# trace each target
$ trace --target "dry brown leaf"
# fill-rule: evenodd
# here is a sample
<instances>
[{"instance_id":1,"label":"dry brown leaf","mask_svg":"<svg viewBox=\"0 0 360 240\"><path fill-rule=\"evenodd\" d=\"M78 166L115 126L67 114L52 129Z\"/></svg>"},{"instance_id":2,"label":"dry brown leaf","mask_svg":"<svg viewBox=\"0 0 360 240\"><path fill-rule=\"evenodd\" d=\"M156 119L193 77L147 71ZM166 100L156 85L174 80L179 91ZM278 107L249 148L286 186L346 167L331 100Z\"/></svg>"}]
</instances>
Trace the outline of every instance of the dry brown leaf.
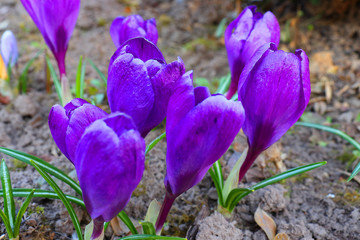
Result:
<instances>
[{"instance_id":1,"label":"dry brown leaf","mask_svg":"<svg viewBox=\"0 0 360 240\"><path fill-rule=\"evenodd\" d=\"M254 215L255 220L256 222L266 234L269 240L273 240L275 236L276 232L276 224L270 215L269 215L263 210L259 207L258 207Z\"/></svg>"},{"instance_id":2,"label":"dry brown leaf","mask_svg":"<svg viewBox=\"0 0 360 240\"><path fill-rule=\"evenodd\" d=\"M289 236L285 233L280 233L276 235L274 239L275 240L291 240Z\"/></svg>"},{"instance_id":3,"label":"dry brown leaf","mask_svg":"<svg viewBox=\"0 0 360 240\"><path fill-rule=\"evenodd\" d=\"M120 222L117 216L115 216L110 222L112 228L116 236L117 235L122 235L120 234L124 231L123 230L120 225Z\"/></svg>"}]
</instances>

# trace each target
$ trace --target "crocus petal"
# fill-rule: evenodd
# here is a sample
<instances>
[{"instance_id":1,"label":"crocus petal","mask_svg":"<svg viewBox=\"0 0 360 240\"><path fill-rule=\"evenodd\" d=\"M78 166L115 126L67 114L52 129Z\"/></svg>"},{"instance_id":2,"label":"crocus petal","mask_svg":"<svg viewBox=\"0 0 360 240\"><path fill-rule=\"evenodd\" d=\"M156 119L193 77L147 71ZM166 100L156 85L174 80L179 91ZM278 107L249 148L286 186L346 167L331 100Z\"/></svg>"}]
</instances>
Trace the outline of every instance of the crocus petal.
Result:
<instances>
[{"instance_id":1,"label":"crocus petal","mask_svg":"<svg viewBox=\"0 0 360 240\"><path fill-rule=\"evenodd\" d=\"M197 105L207 98L211 96L210 90L207 87L201 86L194 88L195 104L196 105Z\"/></svg>"},{"instance_id":2,"label":"crocus petal","mask_svg":"<svg viewBox=\"0 0 360 240\"><path fill-rule=\"evenodd\" d=\"M131 54L125 54L118 57L113 64L108 76L108 85L107 92L110 109L114 112L118 111L126 113L132 117L136 125L139 126L144 124L144 120L148 117L154 103L154 95L150 78L147 73L147 70L143 62L139 59L134 58Z\"/></svg>"},{"instance_id":3,"label":"crocus petal","mask_svg":"<svg viewBox=\"0 0 360 240\"><path fill-rule=\"evenodd\" d=\"M114 44L115 44L116 48L119 48L121 45L120 37L119 32L120 34L119 29L120 29L124 19L126 18L122 16L118 16L120 17L115 18L112 23L110 27L110 34Z\"/></svg>"},{"instance_id":4,"label":"crocus petal","mask_svg":"<svg viewBox=\"0 0 360 240\"><path fill-rule=\"evenodd\" d=\"M93 219L100 221L109 221L124 208L141 179L144 168L145 156L145 142L141 137L139 132L133 129L123 131L119 136L113 129L122 129L124 124L131 125L132 118L122 113L115 113L104 119L98 120L91 124L86 130L79 143L76 154L76 169L80 184L83 191L83 197L87 210ZM113 118L123 118L120 120L106 121ZM132 123L133 128L136 126Z\"/></svg>"},{"instance_id":5,"label":"crocus petal","mask_svg":"<svg viewBox=\"0 0 360 240\"><path fill-rule=\"evenodd\" d=\"M145 62L149 60L155 60L161 63L166 63L165 59L161 52L154 44L147 40L143 38L139 37L140 38L134 38L129 40L122 45L117 50L113 55L110 60L109 67L109 71L111 70L110 69L113 65L114 61L121 55L125 53L129 53L131 54L136 58L138 58Z\"/></svg>"},{"instance_id":6,"label":"crocus petal","mask_svg":"<svg viewBox=\"0 0 360 240\"><path fill-rule=\"evenodd\" d=\"M69 119L66 114L65 109L61 106L57 104L52 107L49 115L48 122L51 133L54 140L58 147L65 156L69 159L70 159L69 155L66 149L66 141L65 143L66 131L69 123Z\"/></svg>"},{"instance_id":7,"label":"crocus petal","mask_svg":"<svg viewBox=\"0 0 360 240\"><path fill-rule=\"evenodd\" d=\"M207 98L191 110L175 127L171 129L167 126L167 173L165 181L166 189L173 195L177 196L184 192L199 182L204 176L213 163L222 156L231 144L236 135L239 131L244 120L244 111L240 102L229 101L222 95L216 95Z\"/></svg>"},{"instance_id":8,"label":"crocus petal","mask_svg":"<svg viewBox=\"0 0 360 240\"><path fill-rule=\"evenodd\" d=\"M66 142L66 149L71 161L75 159L75 152L79 141L86 128L93 122L98 119L105 117L107 113L101 109L91 104L83 104L74 111L71 112L71 118L69 115L69 123L67 128L65 140Z\"/></svg>"},{"instance_id":9,"label":"crocus petal","mask_svg":"<svg viewBox=\"0 0 360 240\"><path fill-rule=\"evenodd\" d=\"M106 112L82 99L77 98L73 100L63 107L59 105L53 106L50 112L48 120L49 127L52 135L57 145L64 155L73 163L75 158L75 153L77 146L78 142L85 130L90 124L96 120L107 116Z\"/></svg>"},{"instance_id":10,"label":"crocus petal","mask_svg":"<svg viewBox=\"0 0 360 240\"><path fill-rule=\"evenodd\" d=\"M244 133L248 137L249 151L244 163L240 170L240 180L259 154L281 138L285 133L300 117L304 111L309 101L311 91L310 87L309 64L308 59L304 51L298 50L293 54L277 50L275 44L266 44L256 52L254 56L246 66L240 78L244 83L239 89L239 98L242 102L246 113L246 117L243 129Z\"/></svg>"},{"instance_id":11,"label":"crocus petal","mask_svg":"<svg viewBox=\"0 0 360 240\"><path fill-rule=\"evenodd\" d=\"M167 118L166 129L173 129L195 105L195 99L193 87L193 71L188 71L183 75L174 91L174 92L170 98L168 105L168 110L172 110L167 112Z\"/></svg>"},{"instance_id":12,"label":"crocus petal","mask_svg":"<svg viewBox=\"0 0 360 240\"><path fill-rule=\"evenodd\" d=\"M145 137L149 131L159 124L165 118L169 99L173 91L185 72L184 62L180 59L169 64L166 63L161 53L155 45L143 38L134 38L129 40L117 50L111 59L109 67L107 92L110 108L112 112L120 111L130 115L133 119L143 137Z\"/></svg>"},{"instance_id":13,"label":"crocus petal","mask_svg":"<svg viewBox=\"0 0 360 240\"><path fill-rule=\"evenodd\" d=\"M166 65L161 65L160 68L154 76L152 76L148 66L148 72L150 76L151 81L154 94L154 103L152 108L147 119L143 123L143 125L139 125L138 127L143 136L147 134L150 130L159 124L166 116L167 109L169 100L173 90L178 82L185 72L185 67L183 61L179 58L178 60Z\"/></svg>"},{"instance_id":14,"label":"crocus petal","mask_svg":"<svg viewBox=\"0 0 360 240\"><path fill-rule=\"evenodd\" d=\"M141 16L137 15L131 15L127 17L117 17L112 23L110 29L110 34L115 45L118 48L124 43L128 40L134 38L139 37L143 37L150 41L156 45L158 38L158 33L156 27L156 23L155 19L144 20Z\"/></svg>"},{"instance_id":15,"label":"crocus petal","mask_svg":"<svg viewBox=\"0 0 360 240\"><path fill-rule=\"evenodd\" d=\"M280 29L279 24L275 16L271 12L267 12L264 14L256 11L256 6L249 6L243 10L241 14L231 23L230 23L225 32L225 44L227 51L231 75L231 82L227 96L228 100L232 97L238 88L238 85L243 85L239 82L239 78L244 67L249 61L253 55L263 44L272 42L278 45L280 40Z\"/></svg>"},{"instance_id":16,"label":"crocus petal","mask_svg":"<svg viewBox=\"0 0 360 240\"><path fill-rule=\"evenodd\" d=\"M14 34L9 30L8 30L4 32L1 38L0 47L0 52L4 61L5 65L8 66L10 61L10 66L14 66L16 64L18 57L18 53L17 42Z\"/></svg>"},{"instance_id":17,"label":"crocus petal","mask_svg":"<svg viewBox=\"0 0 360 240\"><path fill-rule=\"evenodd\" d=\"M75 27L80 7L80 0L20 0L42 34L46 43L56 58L61 75L66 74L65 63L65 56L71 35Z\"/></svg>"}]
</instances>

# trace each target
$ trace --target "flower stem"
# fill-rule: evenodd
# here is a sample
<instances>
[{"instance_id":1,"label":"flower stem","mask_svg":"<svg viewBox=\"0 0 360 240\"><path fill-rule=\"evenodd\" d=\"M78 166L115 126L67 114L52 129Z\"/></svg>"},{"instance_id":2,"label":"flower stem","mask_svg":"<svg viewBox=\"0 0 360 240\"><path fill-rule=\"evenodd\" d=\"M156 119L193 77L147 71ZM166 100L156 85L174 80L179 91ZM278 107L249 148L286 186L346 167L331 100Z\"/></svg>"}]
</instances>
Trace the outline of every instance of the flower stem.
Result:
<instances>
[{"instance_id":1,"label":"flower stem","mask_svg":"<svg viewBox=\"0 0 360 240\"><path fill-rule=\"evenodd\" d=\"M93 218L93 222L94 226L92 234L91 239L97 239L102 233L104 229L104 222L100 220L94 219Z\"/></svg>"},{"instance_id":2,"label":"flower stem","mask_svg":"<svg viewBox=\"0 0 360 240\"><path fill-rule=\"evenodd\" d=\"M250 145L245 159L245 160L242 165L239 172L239 183L245 175L246 173L254 162L261 152L262 151L253 150L255 149L250 147Z\"/></svg>"},{"instance_id":3,"label":"flower stem","mask_svg":"<svg viewBox=\"0 0 360 240\"><path fill-rule=\"evenodd\" d=\"M165 222L167 216L176 198L177 197L167 192L166 193L165 198L163 202L155 225L156 231L158 233L160 232Z\"/></svg>"}]
</instances>

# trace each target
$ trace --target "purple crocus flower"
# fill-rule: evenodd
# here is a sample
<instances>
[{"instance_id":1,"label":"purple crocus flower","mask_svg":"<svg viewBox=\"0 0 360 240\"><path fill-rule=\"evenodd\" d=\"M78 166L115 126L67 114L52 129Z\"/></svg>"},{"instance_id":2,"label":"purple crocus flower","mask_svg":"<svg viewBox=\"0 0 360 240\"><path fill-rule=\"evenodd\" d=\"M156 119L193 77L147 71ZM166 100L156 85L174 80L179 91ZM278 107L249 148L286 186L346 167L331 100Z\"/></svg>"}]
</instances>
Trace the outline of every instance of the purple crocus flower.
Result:
<instances>
[{"instance_id":1,"label":"purple crocus flower","mask_svg":"<svg viewBox=\"0 0 360 240\"><path fill-rule=\"evenodd\" d=\"M256 6L249 6L243 10L239 16L232 22L230 23L225 32L225 45L227 50L228 58L231 74L231 82L227 96L228 100L234 95L238 88L239 80L240 75L245 65L253 55L263 44L272 42L278 45L280 41L280 26L275 16L271 12L267 12L264 14L256 11Z\"/></svg>"},{"instance_id":2,"label":"purple crocus flower","mask_svg":"<svg viewBox=\"0 0 360 240\"><path fill-rule=\"evenodd\" d=\"M8 30L2 34L0 44L0 52L3 60L6 67L10 65L12 67L16 64L18 57L18 51L16 38L12 31Z\"/></svg>"},{"instance_id":3,"label":"purple crocus flower","mask_svg":"<svg viewBox=\"0 0 360 240\"><path fill-rule=\"evenodd\" d=\"M131 16L124 17L122 16L115 18L110 27L110 34L114 43L118 49L123 43L132 38L139 37L143 37L150 41L156 45L158 38L158 34L156 26L156 20L153 18L148 20L144 20L140 15L129 15Z\"/></svg>"},{"instance_id":4,"label":"purple crocus flower","mask_svg":"<svg viewBox=\"0 0 360 240\"><path fill-rule=\"evenodd\" d=\"M222 95L210 95L209 90L205 87L198 87L194 89L192 83L192 72L187 72L183 76L179 85L170 99L168 108L166 129L167 135L167 172L164 182L166 190L166 195L156 225L157 232L161 229L168 213L175 199L181 194L200 182L213 163L221 157L226 151L241 128L245 117L243 108L241 102L228 100Z\"/></svg>"},{"instance_id":5,"label":"purple crocus flower","mask_svg":"<svg viewBox=\"0 0 360 240\"><path fill-rule=\"evenodd\" d=\"M65 57L71 35L74 30L80 7L80 0L20 0L31 17L43 36L46 43L56 58L60 73L60 76L66 75Z\"/></svg>"},{"instance_id":6,"label":"purple crocus flower","mask_svg":"<svg viewBox=\"0 0 360 240\"><path fill-rule=\"evenodd\" d=\"M94 239L100 235L102 231L104 222L109 221L124 209L130 198L132 193L140 182L144 170L145 158L145 141L137 130L135 125L130 116L123 113L112 113L106 117L95 121L87 127L80 140L76 149L75 166L80 185L83 192L83 199L87 210L94 222L94 228L92 238Z\"/></svg>"},{"instance_id":7,"label":"purple crocus flower","mask_svg":"<svg viewBox=\"0 0 360 240\"><path fill-rule=\"evenodd\" d=\"M270 43L262 46L254 55L241 74L240 81L244 84L239 86L239 99L243 104L246 114L243 130L247 138L249 148L248 153L239 173L239 181L241 180L259 154L281 138L285 133L300 117L304 111L309 101L311 90L309 68L309 62L307 56L303 50L296 50L295 53L287 53L277 49L275 44Z\"/></svg>"},{"instance_id":8,"label":"purple crocus flower","mask_svg":"<svg viewBox=\"0 0 360 240\"><path fill-rule=\"evenodd\" d=\"M86 128L93 122L98 119L103 118L108 115L106 112L82 99L77 98L73 100L63 107L57 104L53 106L51 110L49 115L48 122L50 130L55 142L63 154L74 164L75 158L75 153L78 143Z\"/></svg>"},{"instance_id":9,"label":"purple crocus flower","mask_svg":"<svg viewBox=\"0 0 360 240\"><path fill-rule=\"evenodd\" d=\"M181 77L185 72L185 67L180 57L177 61L167 64L159 49L151 42L143 38L133 38L124 43L115 53L112 57L110 61L108 73L108 83L107 92L110 108L112 112L120 111L130 115L133 119L143 137L145 137L149 131L160 123L165 118L169 99L176 85Z\"/></svg>"}]
</instances>

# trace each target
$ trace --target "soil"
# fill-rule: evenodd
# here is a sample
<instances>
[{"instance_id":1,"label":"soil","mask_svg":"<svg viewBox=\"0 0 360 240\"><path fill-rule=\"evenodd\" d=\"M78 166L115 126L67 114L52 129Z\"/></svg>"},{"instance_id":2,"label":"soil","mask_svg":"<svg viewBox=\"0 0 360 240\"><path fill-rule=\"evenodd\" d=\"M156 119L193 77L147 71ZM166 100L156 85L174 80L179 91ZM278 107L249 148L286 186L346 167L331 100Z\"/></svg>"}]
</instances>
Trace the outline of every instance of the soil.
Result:
<instances>
[{"instance_id":1,"label":"soil","mask_svg":"<svg viewBox=\"0 0 360 240\"><path fill-rule=\"evenodd\" d=\"M227 219L217 212L216 191L209 176L177 199L170 213L164 235L186 236L190 239L267 239L265 233L255 222L254 213L259 206L273 218L277 226L277 232L284 232L292 239L360 239L360 202L359 181L346 182L347 177L359 160L359 155L347 142L332 134L294 125L282 139L258 159L257 163L250 169L241 185L250 186L278 171L320 161L328 161L327 165L302 175L257 191L240 201L232 217ZM226 74L229 70L223 40L214 37L215 28L225 16L230 19L236 17L234 1L147 0L143 1L109 0L82 0L79 19L69 45L67 57L67 68L70 81L74 82L78 59L81 54L93 60L102 72L106 73L110 57L116 49L108 32L112 20L119 15L140 14L145 18L156 17L159 30L159 46L169 63L180 56L184 61L188 70L193 69L195 78L200 77L210 79L209 87L215 90L217 82L213 80ZM312 96L303 120L327 124L338 128L360 142L360 25L355 13L346 16L346 9L336 15L344 14L334 19L327 9L325 18L314 17L317 11L305 11L305 16L299 17L287 3L283 8L275 3L272 7L276 8L283 32L288 38L282 41L280 48L289 51L299 48L304 49L310 58L312 86ZM0 145L32 154L45 160L75 177L73 165L62 155L52 139L47 123L47 118L50 108L58 101L53 88L51 93L46 92L44 65L44 58L39 58L30 69L28 94L15 95L8 105L0 104ZM60 200L34 198L21 224L21 239L75 239L71 220ZM150 201L156 199L161 202L165 193L163 182L165 171L166 143L163 139L147 156L148 163L142 180L125 210L134 222L143 219ZM6 29L11 29L17 37L20 54L17 73L21 70L29 59L44 45L41 35L18 0L2 0L0 4L0 34ZM51 189L34 169L4 155L0 154L6 161L11 171L11 179L14 188L32 188ZM246 141L241 132L221 161L226 175L245 147ZM74 205L77 214L84 227L91 219L84 210ZM86 69L86 80L89 86L90 80L99 78L96 72L88 65ZM146 137L147 143L164 131L163 124ZM64 192L75 195L74 191L64 184L57 182ZM106 233L106 239L114 239L114 232L110 227ZM16 198L17 209L24 198ZM0 232L5 235L5 227L0 223ZM106 110L106 100L100 105ZM127 234L125 227L120 236ZM17 82L12 82L13 88Z\"/></svg>"}]
</instances>

